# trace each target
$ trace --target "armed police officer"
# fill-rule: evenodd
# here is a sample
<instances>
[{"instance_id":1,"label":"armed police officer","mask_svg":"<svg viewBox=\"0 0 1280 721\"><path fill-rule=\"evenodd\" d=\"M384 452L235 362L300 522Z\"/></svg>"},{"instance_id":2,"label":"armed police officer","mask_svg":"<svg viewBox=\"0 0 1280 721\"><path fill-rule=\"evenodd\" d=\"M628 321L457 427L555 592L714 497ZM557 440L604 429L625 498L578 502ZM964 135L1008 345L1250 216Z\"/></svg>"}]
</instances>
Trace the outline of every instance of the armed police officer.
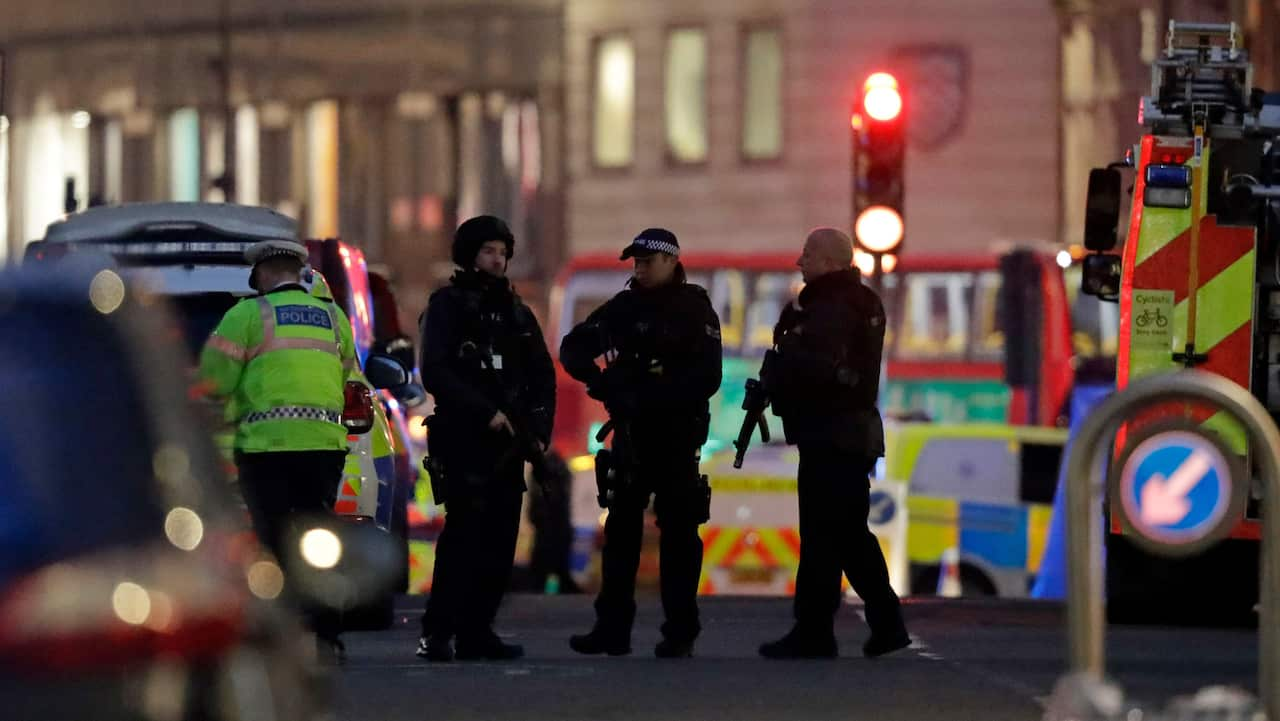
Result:
<instances>
[{"instance_id":1,"label":"armed police officer","mask_svg":"<svg viewBox=\"0 0 1280 721\"><path fill-rule=\"evenodd\" d=\"M341 423L345 380L356 364L352 328L345 314L333 303L312 297L300 282L308 252L302 244L286 240L269 240L252 245L244 254L252 267L249 284L260 295L240 301L221 319L202 351L199 368L201 392L228 402L228 416L237 420L234 444L238 480L257 535L288 571L284 542L288 519L295 513L323 513L330 510L341 479L347 451L347 431ZM311 615L320 650L341 660L343 651L337 619L324 612Z\"/></svg>"},{"instance_id":2,"label":"armed police officer","mask_svg":"<svg viewBox=\"0 0 1280 721\"><path fill-rule=\"evenodd\" d=\"M719 321L704 288L688 282L678 258L680 250L676 236L666 229L652 228L641 232L621 254L622 261L634 257L634 275L627 287L567 334L560 349L561 361L569 375L586 384L590 396L605 403L613 429L611 474L601 497L609 510L604 532L602 588L595 604L597 619L592 632L571 637L570 647L583 654L627 655L636 608L634 597L645 513L651 494L660 531L661 595L666 618L655 654L665 658L690 656L701 627L696 599L703 549L697 528L708 516L710 491L699 471L700 449L708 436L709 400L721 383L721 349ZM595 360L603 356L607 365L602 369Z\"/></svg>"},{"instance_id":3,"label":"armed police officer","mask_svg":"<svg viewBox=\"0 0 1280 721\"><path fill-rule=\"evenodd\" d=\"M515 238L505 222L493 216L478 216L463 223L455 233L451 256L459 268L447 286L433 293L423 317L420 369L424 387L436 400L436 412L430 421L428 437L434 487L443 491L447 519L437 544L432 592L422 620L423 631L416 654L431 661L449 661L456 657L461 660L506 660L523 656L522 647L502 642L491 628L511 574L524 490L524 462L546 451L552 428L555 399L555 370L535 316L514 291L505 277Z\"/></svg>"},{"instance_id":4,"label":"armed police officer","mask_svg":"<svg viewBox=\"0 0 1280 721\"><path fill-rule=\"evenodd\" d=\"M805 284L797 300L784 309L774 331L774 355L761 378L777 416L781 417L787 442L799 446L798 494L801 547L794 602L795 626L786 636L759 648L765 658L834 658L838 652L833 630L834 617L840 603L842 570L863 602L871 636L862 649L867 657L876 657L902 648L910 644L879 544L868 528L869 474L884 451L883 426L876 406L886 317L878 295L862 283L859 273L852 268L852 243L847 235L833 228L818 228L809 234L798 262Z\"/></svg>"}]
</instances>

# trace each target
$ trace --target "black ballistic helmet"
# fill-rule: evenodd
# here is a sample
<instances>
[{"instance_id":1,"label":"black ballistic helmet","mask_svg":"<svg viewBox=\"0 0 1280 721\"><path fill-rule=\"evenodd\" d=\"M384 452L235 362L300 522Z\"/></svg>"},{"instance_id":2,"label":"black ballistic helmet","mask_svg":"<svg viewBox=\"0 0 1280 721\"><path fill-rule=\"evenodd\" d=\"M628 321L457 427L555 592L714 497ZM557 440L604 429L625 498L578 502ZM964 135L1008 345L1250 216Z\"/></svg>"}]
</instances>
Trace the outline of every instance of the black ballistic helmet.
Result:
<instances>
[{"instance_id":1,"label":"black ballistic helmet","mask_svg":"<svg viewBox=\"0 0 1280 721\"><path fill-rule=\"evenodd\" d=\"M455 264L464 269L469 269L473 266L480 247L488 241L499 240L505 242L507 259L513 258L514 237L506 222L496 216L488 215L480 215L469 219L461 224L455 232L452 247L452 259Z\"/></svg>"}]
</instances>

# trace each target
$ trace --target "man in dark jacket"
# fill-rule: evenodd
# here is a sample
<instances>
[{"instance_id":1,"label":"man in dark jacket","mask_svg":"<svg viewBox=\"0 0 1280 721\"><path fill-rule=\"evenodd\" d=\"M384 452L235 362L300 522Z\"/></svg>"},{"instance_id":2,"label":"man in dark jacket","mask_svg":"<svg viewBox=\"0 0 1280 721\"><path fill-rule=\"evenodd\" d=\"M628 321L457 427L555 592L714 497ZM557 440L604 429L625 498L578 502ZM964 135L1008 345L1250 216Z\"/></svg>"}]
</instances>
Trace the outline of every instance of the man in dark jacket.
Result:
<instances>
[{"instance_id":1,"label":"man in dark jacket","mask_svg":"<svg viewBox=\"0 0 1280 721\"><path fill-rule=\"evenodd\" d=\"M884 450L883 427L876 405L886 317L879 296L865 285L852 265L852 243L846 234L831 228L820 228L810 233L798 262L806 285L797 299L784 310L774 332L775 358L762 381L783 424L787 442L799 446L798 490L801 549L794 604L795 626L786 636L759 649L766 658L819 658L839 655L833 631L834 617L840 603L842 570L865 604L866 619L873 633L862 649L871 658L900 649L910 644L879 544L868 528L869 475Z\"/></svg>"},{"instance_id":2,"label":"man in dark jacket","mask_svg":"<svg viewBox=\"0 0 1280 721\"><path fill-rule=\"evenodd\" d=\"M458 659L514 659L524 654L521 647L503 643L491 628L511 574L524 486L523 469L530 452L545 452L552 431L555 397L554 368L535 317L514 292L505 275L515 240L505 222L493 216L480 216L466 221L455 231L452 260L460 267L449 285L433 293L423 318L420 368L424 387L436 398L436 412L429 423L429 452L442 467L444 479L432 479L445 490L446 522L438 541L432 591L424 617L418 656L445 662L455 657L451 641L456 635Z\"/></svg>"},{"instance_id":3,"label":"man in dark jacket","mask_svg":"<svg viewBox=\"0 0 1280 721\"><path fill-rule=\"evenodd\" d=\"M720 387L722 369L719 321L704 288L688 283L678 258L679 245L675 235L662 228L644 230L622 253L621 259L634 258L635 270L631 285L599 308L565 337L559 353L568 374L587 385L589 395L605 404L615 427L612 450L616 471L607 496L609 512L606 520L602 588L596 602L597 621L591 633L571 637L570 646L579 653L621 655L630 653L630 636L635 614L635 587L646 508L651 494L655 496L655 511L660 531L661 594L666 618L655 654L662 658L690 657L700 626L696 597L703 550L697 527L708 519L709 489L699 472L700 450L708 435L710 398ZM595 362L603 355L607 364L603 371Z\"/></svg>"}]
</instances>

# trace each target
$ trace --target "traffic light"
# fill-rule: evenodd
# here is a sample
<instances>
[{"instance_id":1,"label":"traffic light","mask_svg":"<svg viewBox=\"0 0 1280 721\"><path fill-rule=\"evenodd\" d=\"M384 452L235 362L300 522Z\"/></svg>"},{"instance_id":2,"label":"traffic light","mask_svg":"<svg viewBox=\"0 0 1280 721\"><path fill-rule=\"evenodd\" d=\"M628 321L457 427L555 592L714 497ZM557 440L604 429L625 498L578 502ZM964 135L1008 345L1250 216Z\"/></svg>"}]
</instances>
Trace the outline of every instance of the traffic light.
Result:
<instances>
[{"instance_id":1,"label":"traffic light","mask_svg":"<svg viewBox=\"0 0 1280 721\"><path fill-rule=\"evenodd\" d=\"M889 73L877 72L869 76L864 84L861 98L853 112L851 120L852 137L854 234L859 248L876 255L898 252L905 232L903 209L904 187L905 127L903 98L896 78Z\"/></svg>"}]
</instances>

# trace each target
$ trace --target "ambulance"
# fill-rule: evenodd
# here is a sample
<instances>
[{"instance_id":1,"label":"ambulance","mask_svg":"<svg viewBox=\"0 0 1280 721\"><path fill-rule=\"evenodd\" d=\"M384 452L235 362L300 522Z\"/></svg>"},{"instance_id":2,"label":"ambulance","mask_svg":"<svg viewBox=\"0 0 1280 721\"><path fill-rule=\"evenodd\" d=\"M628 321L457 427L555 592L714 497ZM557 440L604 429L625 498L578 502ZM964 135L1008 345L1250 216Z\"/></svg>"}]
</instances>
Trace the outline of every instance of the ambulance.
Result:
<instances>
[{"instance_id":1,"label":"ambulance","mask_svg":"<svg viewBox=\"0 0 1280 721\"><path fill-rule=\"evenodd\" d=\"M1025 597L1034 581L1046 541L1058 471L1067 433L1064 429L991 423L886 422L886 452L871 480L869 527L879 540L889 567L891 583L899 595L943 595ZM701 593L793 594L800 547L795 511L797 449L773 443L751 451L757 457L741 469L732 468L732 458L717 454L705 468L713 482L712 521L703 531L705 549ZM954 588L939 583L949 554L953 560Z\"/></svg>"}]
</instances>

